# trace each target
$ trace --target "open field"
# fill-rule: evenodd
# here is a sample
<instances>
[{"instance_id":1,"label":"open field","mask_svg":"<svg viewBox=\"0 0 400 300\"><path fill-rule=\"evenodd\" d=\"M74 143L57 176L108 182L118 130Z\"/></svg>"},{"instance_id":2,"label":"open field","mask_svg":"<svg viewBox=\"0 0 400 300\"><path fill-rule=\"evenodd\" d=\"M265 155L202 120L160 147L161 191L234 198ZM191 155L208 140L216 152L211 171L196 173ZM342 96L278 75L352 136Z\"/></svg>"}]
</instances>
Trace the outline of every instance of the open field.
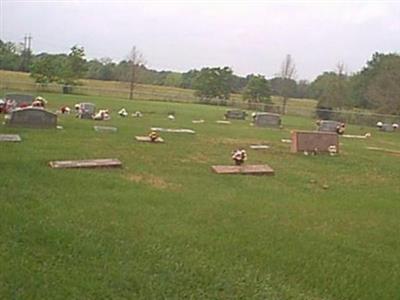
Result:
<instances>
[{"instance_id":1,"label":"open field","mask_svg":"<svg viewBox=\"0 0 400 300\"><path fill-rule=\"evenodd\" d=\"M137 84L134 91L134 98L140 100L157 100L177 102L187 102L191 103L199 100L194 95L194 90L163 86L139 84ZM43 88L36 84L28 73L16 72L0 70L0 93L19 91L44 92L42 91L61 93L61 86L56 84L51 84L47 87ZM125 82L110 81L90 80L87 79L79 81L83 84L74 88L74 93L95 96L106 96L123 98L127 99L129 96L129 83ZM298 111L304 110L308 114L316 108L316 101L311 99L291 99L288 104L288 111ZM231 94L231 100L238 103L242 103L242 98L240 94ZM272 100L275 105L281 105L282 101L280 97L272 97Z\"/></svg>"},{"instance_id":2,"label":"open field","mask_svg":"<svg viewBox=\"0 0 400 300\"><path fill-rule=\"evenodd\" d=\"M0 143L0 299L349 299L400 299L400 162L400 155L366 150L367 146L400 149L400 133L381 133L372 128L348 127L347 134L373 133L368 140L341 139L341 152L339 156L290 154L289 145L281 142L281 138L289 138L291 129L314 129L314 120L298 117L283 117L284 130L250 127L248 121L233 121L231 125L219 125L214 122L222 118L225 108L213 106L113 99L105 97L45 94L51 111L65 104L72 106L79 101L92 101L100 108L111 108L112 120L104 122L77 119L72 115L59 117L59 123L65 130L40 130L0 127L0 133L18 133L22 138L22 143ZM267 163L275 169L276 176L222 176L211 173L210 166L214 164L231 164L230 152L238 146L248 149L248 163ZM123 162L123 168L104 170L54 170L46 166L50 160L117 158ZM133 136L147 134L151 126L195 129L196 135L162 133L165 144L137 143ZM130 112L141 110L144 118L119 118L115 112L123 106ZM117 126L117 133L100 133L93 130L94 125ZM268 151L249 150L249 144L262 142L272 146ZM169 111L176 112L176 121L166 120ZM191 124L193 119L205 119L205 124Z\"/></svg>"}]
</instances>

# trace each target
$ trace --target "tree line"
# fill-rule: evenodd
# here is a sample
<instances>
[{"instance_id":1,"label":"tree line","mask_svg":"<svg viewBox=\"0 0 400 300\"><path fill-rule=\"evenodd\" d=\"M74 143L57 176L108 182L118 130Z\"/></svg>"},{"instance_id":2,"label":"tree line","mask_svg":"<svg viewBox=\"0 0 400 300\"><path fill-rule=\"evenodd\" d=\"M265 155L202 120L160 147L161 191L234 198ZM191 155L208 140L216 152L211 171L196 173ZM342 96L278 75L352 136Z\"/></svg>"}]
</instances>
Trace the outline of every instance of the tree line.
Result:
<instances>
[{"instance_id":1,"label":"tree line","mask_svg":"<svg viewBox=\"0 0 400 300\"><path fill-rule=\"evenodd\" d=\"M68 54L52 54L44 53L34 54L28 49L21 50L15 43L0 41L0 69L18 71L29 72L36 82L45 85L52 82L56 82L68 86L79 84L79 79L85 78L91 79L131 82L131 98L135 83L149 84L194 89L201 102L207 102L213 99L225 100L229 99L231 93L241 93L245 101L256 103L271 103L271 95L281 96L283 100L283 113L287 102L291 98L312 98L318 100L318 107L324 109L346 109L353 108L372 109L381 113L400 114L400 55L396 53L374 53L371 58L361 70L352 74L346 74L344 63L338 63L335 70L323 73L311 82L304 80L296 80L296 68L293 58L288 54L283 61L280 72L273 78L267 80L263 75L251 74L244 77L234 74L232 69L228 67L203 68L199 70L194 69L186 72L158 71L147 68L142 54L134 47L125 60L115 62L109 58L86 60L83 47L73 46Z\"/></svg>"}]
</instances>

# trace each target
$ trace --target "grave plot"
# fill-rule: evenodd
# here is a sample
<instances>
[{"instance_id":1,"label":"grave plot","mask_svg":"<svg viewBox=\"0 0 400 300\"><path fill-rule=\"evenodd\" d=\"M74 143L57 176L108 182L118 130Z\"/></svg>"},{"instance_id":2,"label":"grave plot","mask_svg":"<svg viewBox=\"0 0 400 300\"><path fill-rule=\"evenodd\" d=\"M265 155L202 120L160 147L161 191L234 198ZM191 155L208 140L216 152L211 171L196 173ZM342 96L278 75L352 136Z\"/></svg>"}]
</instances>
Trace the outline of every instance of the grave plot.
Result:
<instances>
[{"instance_id":1,"label":"grave plot","mask_svg":"<svg viewBox=\"0 0 400 300\"><path fill-rule=\"evenodd\" d=\"M121 167L122 165L121 161L117 159L94 159L90 160L77 160L57 161L53 161L49 162L49 166L52 168L58 169L65 168L102 168Z\"/></svg>"},{"instance_id":2,"label":"grave plot","mask_svg":"<svg viewBox=\"0 0 400 300\"><path fill-rule=\"evenodd\" d=\"M213 172L219 174L233 174L254 175L274 175L275 172L269 165L265 164L263 165L243 165L239 166L219 165L215 165L211 167Z\"/></svg>"},{"instance_id":3,"label":"grave plot","mask_svg":"<svg viewBox=\"0 0 400 300\"><path fill-rule=\"evenodd\" d=\"M116 127L102 126L95 126L93 127L95 131L100 132L117 132L118 129Z\"/></svg>"},{"instance_id":4,"label":"grave plot","mask_svg":"<svg viewBox=\"0 0 400 300\"><path fill-rule=\"evenodd\" d=\"M254 125L258 127L279 127L281 124L281 118L279 114L269 113L256 113L254 117Z\"/></svg>"},{"instance_id":5,"label":"grave plot","mask_svg":"<svg viewBox=\"0 0 400 300\"><path fill-rule=\"evenodd\" d=\"M247 113L245 111L237 110L228 110L224 115L226 119L231 119L244 120L246 119Z\"/></svg>"},{"instance_id":6,"label":"grave plot","mask_svg":"<svg viewBox=\"0 0 400 300\"><path fill-rule=\"evenodd\" d=\"M152 127L151 130L154 131L161 132L178 133L184 133L195 134L195 131L190 129L174 129L166 128Z\"/></svg>"},{"instance_id":7,"label":"grave plot","mask_svg":"<svg viewBox=\"0 0 400 300\"><path fill-rule=\"evenodd\" d=\"M6 121L6 125L13 127L41 128L56 128L57 124L57 115L53 113L47 111L41 108L28 107L28 108L17 109L12 111L10 117Z\"/></svg>"},{"instance_id":8,"label":"grave plot","mask_svg":"<svg viewBox=\"0 0 400 300\"><path fill-rule=\"evenodd\" d=\"M320 152L324 152L329 153L330 147L335 146L336 148L336 153L339 153L339 141L337 133L326 132L304 131L293 131L292 134L291 152L302 152L307 151L314 152L312 151Z\"/></svg>"},{"instance_id":9,"label":"grave plot","mask_svg":"<svg viewBox=\"0 0 400 300\"><path fill-rule=\"evenodd\" d=\"M21 137L19 135L11 134L0 134L0 142L19 142L21 141Z\"/></svg>"}]
</instances>

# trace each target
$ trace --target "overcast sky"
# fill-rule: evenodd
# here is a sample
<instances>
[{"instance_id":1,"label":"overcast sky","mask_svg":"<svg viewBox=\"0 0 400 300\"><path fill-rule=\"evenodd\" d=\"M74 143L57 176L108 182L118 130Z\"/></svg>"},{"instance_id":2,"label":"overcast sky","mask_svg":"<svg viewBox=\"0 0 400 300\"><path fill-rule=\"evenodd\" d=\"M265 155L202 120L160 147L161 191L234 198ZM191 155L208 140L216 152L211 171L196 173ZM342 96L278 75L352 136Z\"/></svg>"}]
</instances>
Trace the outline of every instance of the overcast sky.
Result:
<instances>
[{"instance_id":1,"label":"overcast sky","mask_svg":"<svg viewBox=\"0 0 400 300\"><path fill-rule=\"evenodd\" d=\"M339 61L345 63L348 72L358 71L374 52L400 52L400 2L366 1L360 2L340 1L292 1L288 2L264 1L94 1L87 0L54 1L36 1L0 0L0 38L5 41L22 42L25 34L32 34L32 47L34 52L65 53L75 44L83 46L88 58L109 57L116 61L124 60L132 46L136 45L144 55L150 69L183 71L206 66L231 66L236 74L243 75L257 73L270 77L278 73L285 54L291 54L297 65L297 79L312 79L324 71L333 70Z\"/></svg>"}]
</instances>

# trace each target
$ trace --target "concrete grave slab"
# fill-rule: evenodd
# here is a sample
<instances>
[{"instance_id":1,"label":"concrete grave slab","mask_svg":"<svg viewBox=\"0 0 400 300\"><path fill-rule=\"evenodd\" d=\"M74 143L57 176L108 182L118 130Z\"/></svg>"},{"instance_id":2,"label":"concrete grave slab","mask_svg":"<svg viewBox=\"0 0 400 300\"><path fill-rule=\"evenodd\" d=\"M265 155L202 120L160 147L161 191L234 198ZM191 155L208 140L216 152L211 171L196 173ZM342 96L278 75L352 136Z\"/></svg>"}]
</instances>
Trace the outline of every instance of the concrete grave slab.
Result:
<instances>
[{"instance_id":1,"label":"concrete grave slab","mask_svg":"<svg viewBox=\"0 0 400 300\"><path fill-rule=\"evenodd\" d=\"M338 154L339 152L339 139L337 134L331 132L309 131L293 131L292 134L291 152L299 152L310 151L325 152L329 153L329 146L335 146Z\"/></svg>"},{"instance_id":2,"label":"concrete grave slab","mask_svg":"<svg viewBox=\"0 0 400 300\"><path fill-rule=\"evenodd\" d=\"M57 161L53 161L49 162L49 166L52 168L60 169L61 168L102 168L121 167L122 165L121 161L117 159L95 159L91 160L79 160Z\"/></svg>"},{"instance_id":3,"label":"concrete grave slab","mask_svg":"<svg viewBox=\"0 0 400 300\"><path fill-rule=\"evenodd\" d=\"M149 136L135 136L135 139L140 142L144 142L157 143L164 143L164 139L160 137L159 137L154 141L151 140Z\"/></svg>"},{"instance_id":4,"label":"concrete grave slab","mask_svg":"<svg viewBox=\"0 0 400 300\"><path fill-rule=\"evenodd\" d=\"M274 171L270 166L265 164L266 165L248 165L236 166L218 165L212 166L212 171L218 174L234 174L255 175L274 175Z\"/></svg>"},{"instance_id":5,"label":"concrete grave slab","mask_svg":"<svg viewBox=\"0 0 400 300\"><path fill-rule=\"evenodd\" d=\"M21 137L19 135L11 134L0 134L0 142L19 142L21 141Z\"/></svg>"},{"instance_id":6,"label":"concrete grave slab","mask_svg":"<svg viewBox=\"0 0 400 300\"><path fill-rule=\"evenodd\" d=\"M100 132L117 132L118 129L116 127L104 126L95 126L93 127L95 131Z\"/></svg>"},{"instance_id":7,"label":"concrete grave slab","mask_svg":"<svg viewBox=\"0 0 400 300\"><path fill-rule=\"evenodd\" d=\"M161 132L178 133L184 133L195 134L195 131L190 129L172 129L166 128L152 127L151 130L154 131Z\"/></svg>"},{"instance_id":8,"label":"concrete grave slab","mask_svg":"<svg viewBox=\"0 0 400 300\"><path fill-rule=\"evenodd\" d=\"M250 145L250 148L256 150L263 150L268 149L271 147L267 145Z\"/></svg>"}]
</instances>

